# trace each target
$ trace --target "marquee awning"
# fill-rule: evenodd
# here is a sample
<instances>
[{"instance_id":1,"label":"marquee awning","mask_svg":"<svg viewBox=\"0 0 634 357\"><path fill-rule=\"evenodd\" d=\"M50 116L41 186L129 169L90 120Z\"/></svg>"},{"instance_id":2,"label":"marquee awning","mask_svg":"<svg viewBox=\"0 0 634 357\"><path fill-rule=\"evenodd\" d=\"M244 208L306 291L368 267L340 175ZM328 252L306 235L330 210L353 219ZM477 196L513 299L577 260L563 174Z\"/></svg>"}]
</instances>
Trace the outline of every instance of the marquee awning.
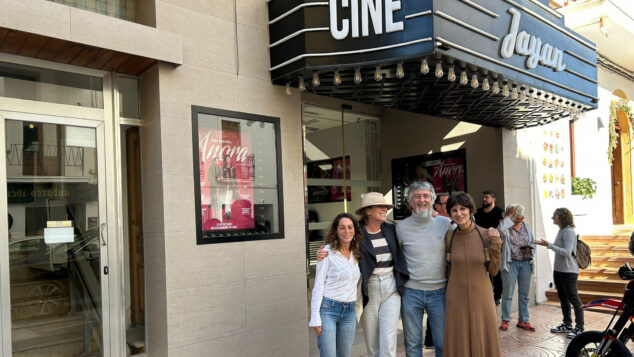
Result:
<instances>
[{"instance_id":1,"label":"marquee awning","mask_svg":"<svg viewBox=\"0 0 634 357\"><path fill-rule=\"evenodd\" d=\"M270 0L269 7L271 78L275 84L291 86L317 94L496 127L517 128L542 124L597 107L597 58L595 45L564 26L562 16L538 0L400 0L366 0L292 1Z\"/></svg>"}]
</instances>

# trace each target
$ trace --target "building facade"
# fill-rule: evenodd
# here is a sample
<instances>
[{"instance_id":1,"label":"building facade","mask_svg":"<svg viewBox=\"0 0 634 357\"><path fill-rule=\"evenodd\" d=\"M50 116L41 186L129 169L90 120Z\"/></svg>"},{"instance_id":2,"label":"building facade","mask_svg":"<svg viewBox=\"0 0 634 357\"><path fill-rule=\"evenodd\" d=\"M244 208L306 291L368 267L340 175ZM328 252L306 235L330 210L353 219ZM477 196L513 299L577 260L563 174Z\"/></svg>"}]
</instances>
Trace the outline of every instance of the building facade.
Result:
<instances>
[{"instance_id":1,"label":"building facade","mask_svg":"<svg viewBox=\"0 0 634 357\"><path fill-rule=\"evenodd\" d=\"M0 143L7 149L0 161L0 207L8 213L0 216L0 234L9 237L0 244L0 320L2 355L123 356L304 356L309 354L308 304L315 247L320 245L331 219L339 212L356 210L364 192L380 191L396 205L391 217L397 221L409 213L402 197L412 180L430 180L438 192L468 191L477 199L485 189L498 192L498 205L516 201L529 207L530 223L548 237L541 215L547 204L567 204L570 175L568 120L605 104L597 101L596 45L565 27L563 17L542 1L361 1L366 7L353 10L342 2L264 1L96 0L90 1L0 0L4 12L0 17ZM557 159L558 189L538 183L545 171L537 167L544 140L562 150L548 154L547 161ZM549 278L547 256L533 298ZM526 52L539 38L547 57Z\"/></svg>"}]
</instances>

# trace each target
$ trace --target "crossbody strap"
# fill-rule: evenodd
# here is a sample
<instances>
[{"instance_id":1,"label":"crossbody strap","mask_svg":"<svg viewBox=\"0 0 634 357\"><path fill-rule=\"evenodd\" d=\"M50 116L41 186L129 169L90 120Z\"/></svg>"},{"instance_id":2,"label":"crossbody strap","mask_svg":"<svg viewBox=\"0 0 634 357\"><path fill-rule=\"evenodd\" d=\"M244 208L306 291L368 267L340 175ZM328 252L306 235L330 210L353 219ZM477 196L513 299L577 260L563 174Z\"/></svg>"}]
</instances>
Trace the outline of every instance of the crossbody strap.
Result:
<instances>
[{"instance_id":1,"label":"crossbody strap","mask_svg":"<svg viewBox=\"0 0 634 357\"><path fill-rule=\"evenodd\" d=\"M476 224L475 228L480 238L483 245L484 252L485 258L485 262L484 264L486 268L488 268L490 261L490 256L489 249L486 244L480 231ZM456 231L459 229L457 227L452 233L448 250L446 254L446 259L448 267L449 266L451 266L451 252L452 246Z\"/></svg>"}]
</instances>

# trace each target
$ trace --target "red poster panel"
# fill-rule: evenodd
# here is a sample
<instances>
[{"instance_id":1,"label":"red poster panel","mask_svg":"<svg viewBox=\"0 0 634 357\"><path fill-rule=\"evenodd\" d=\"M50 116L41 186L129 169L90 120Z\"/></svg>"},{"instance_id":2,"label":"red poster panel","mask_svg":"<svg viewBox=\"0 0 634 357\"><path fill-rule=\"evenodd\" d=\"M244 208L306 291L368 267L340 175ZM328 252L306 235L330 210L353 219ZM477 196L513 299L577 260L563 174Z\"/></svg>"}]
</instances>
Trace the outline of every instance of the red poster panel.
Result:
<instances>
[{"instance_id":1,"label":"red poster panel","mask_svg":"<svg viewBox=\"0 0 634 357\"><path fill-rule=\"evenodd\" d=\"M253 208L253 158L250 135L236 130L221 130L205 128L199 128L199 153L201 200L202 227L204 231L217 230L233 230L250 229L255 228Z\"/></svg>"},{"instance_id":2,"label":"red poster panel","mask_svg":"<svg viewBox=\"0 0 634 357\"><path fill-rule=\"evenodd\" d=\"M419 181L426 181L432 184L436 193L446 193L450 194L454 192L467 191L466 182L466 151L463 149L453 151L436 153L396 159L392 159L392 179L394 207L394 219L403 219L411 214L406 203L406 189L412 182Z\"/></svg>"}]
</instances>

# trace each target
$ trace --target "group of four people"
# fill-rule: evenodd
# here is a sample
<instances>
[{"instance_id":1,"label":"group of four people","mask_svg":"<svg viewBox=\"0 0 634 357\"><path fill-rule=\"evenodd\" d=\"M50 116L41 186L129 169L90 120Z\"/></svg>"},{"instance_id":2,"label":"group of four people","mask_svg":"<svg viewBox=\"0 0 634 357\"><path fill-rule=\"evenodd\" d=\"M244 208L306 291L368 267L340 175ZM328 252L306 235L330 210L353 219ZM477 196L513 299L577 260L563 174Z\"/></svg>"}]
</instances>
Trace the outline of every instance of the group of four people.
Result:
<instances>
[{"instance_id":1,"label":"group of four people","mask_svg":"<svg viewBox=\"0 0 634 357\"><path fill-rule=\"evenodd\" d=\"M465 193L456 193L448 197L445 210L451 219L435 213L433 207L436 196L432 185L426 182L413 182L408 189L407 200L413 214L396 225L386 222L387 214L392 205L386 202L382 194L374 192L364 195L361 207L355 211L360 219L346 213L339 214L332 223L325 240L326 246L317 252L318 262L311 304L311 319L309 325L315 329L321 356L349 356L357 320L360 314L368 356L395 356L398 320L402 319L407 356L422 356L423 340L422 336L423 314L428 313L428 327L431 331L436 357L489 356L502 356L497 325L497 313L488 275L495 276L502 265L507 286L514 286L519 274L525 274L525 265L532 271L532 259L525 263L515 263L517 244L506 244L503 250L498 229L478 227L474 220L476 209L472 197ZM543 242L533 242L527 224L523 230L511 217L521 215L521 210L517 207L506 211L507 216L500 226L504 232L510 222L522 232L529 231L529 242L525 242L526 234L521 235L519 254L528 254L532 258L533 250L524 247ZM503 306L503 322L510 320L510 302L507 298L508 288ZM520 311L519 327L529 329L528 312ZM529 295L523 280L520 285L520 295ZM357 303L357 281L360 285L361 304ZM564 326L570 324L564 312ZM443 214L444 208L440 205L436 208ZM508 233L503 233L504 239L509 239Z\"/></svg>"}]
</instances>

